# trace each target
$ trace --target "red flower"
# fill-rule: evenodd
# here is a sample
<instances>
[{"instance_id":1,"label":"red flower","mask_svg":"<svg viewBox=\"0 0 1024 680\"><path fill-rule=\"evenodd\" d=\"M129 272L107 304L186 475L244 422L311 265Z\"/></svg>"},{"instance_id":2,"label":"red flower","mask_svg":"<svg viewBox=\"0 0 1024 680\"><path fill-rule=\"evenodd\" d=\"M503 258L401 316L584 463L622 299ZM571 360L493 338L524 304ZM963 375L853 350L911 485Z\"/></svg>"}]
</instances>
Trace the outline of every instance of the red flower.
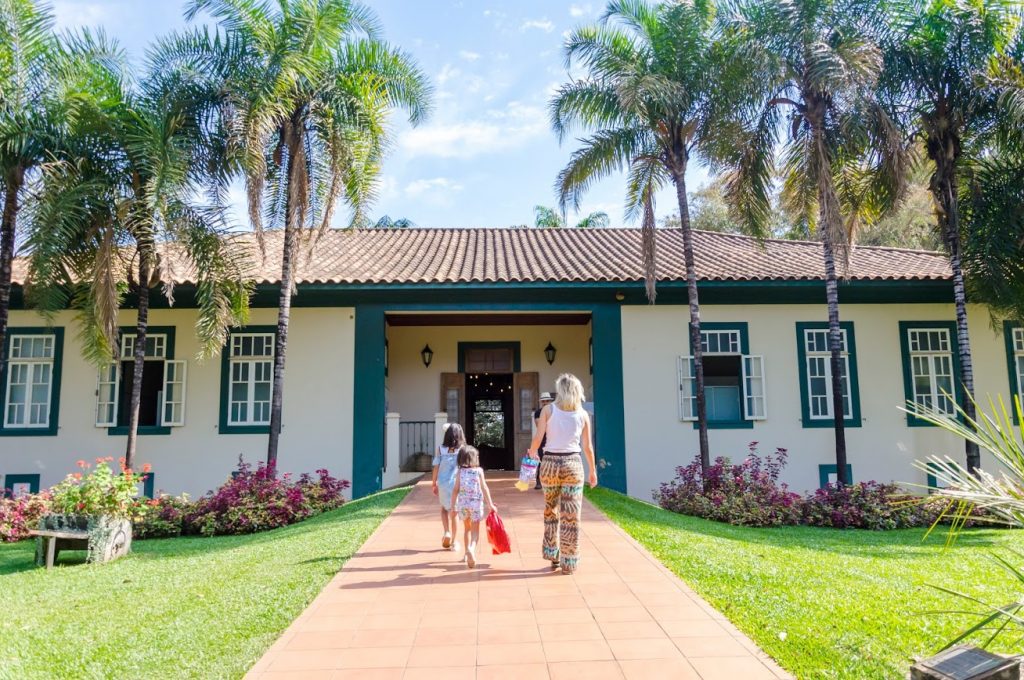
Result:
<instances>
[{"instance_id":1,"label":"red flower","mask_svg":"<svg viewBox=\"0 0 1024 680\"><path fill-rule=\"evenodd\" d=\"M142 469L143 473L147 473L151 472L152 468L151 464L147 463L145 464L144 464Z\"/></svg>"},{"instance_id":2,"label":"red flower","mask_svg":"<svg viewBox=\"0 0 1024 680\"><path fill-rule=\"evenodd\" d=\"M81 459L76 462L77 467L85 469L84 468L88 466L87 465L86 461L85 461Z\"/></svg>"},{"instance_id":3,"label":"red flower","mask_svg":"<svg viewBox=\"0 0 1024 680\"><path fill-rule=\"evenodd\" d=\"M77 480L81 480L83 476L82 473L73 473L72 477Z\"/></svg>"},{"instance_id":4,"label":"red flower","mask_svg":"<svg viewBox=\"0 0 1024 680\"><path fill-rule=\"evenodd\" d=\"M94 460L96 460L96 463L101 464L107 461L102 457L98 457Z\"/></svg>"}]
</instances>

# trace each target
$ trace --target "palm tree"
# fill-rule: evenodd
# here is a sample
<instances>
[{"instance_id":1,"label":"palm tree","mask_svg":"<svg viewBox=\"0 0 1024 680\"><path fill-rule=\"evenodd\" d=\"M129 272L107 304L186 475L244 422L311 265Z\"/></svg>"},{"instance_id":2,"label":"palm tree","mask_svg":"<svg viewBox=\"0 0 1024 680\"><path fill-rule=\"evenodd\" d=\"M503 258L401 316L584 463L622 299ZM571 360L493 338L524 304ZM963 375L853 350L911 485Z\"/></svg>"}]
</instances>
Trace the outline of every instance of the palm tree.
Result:
<instances>
[{"instance_id":1,"label":"palm tree","mask_svg":"<svg viewBox=\"0 0 1024 680\"><path fill-rule=\"evenodd\" d=\"M33 300L45 315L71 304L80 310L84 354L101 366L119 358L117 315L129 292L133 296L137 311L129 403L125 465L131 468L136 452L151 291L161 284L172 303L177 266L194 268L198 309L197 331L202 355L215 354L225 342L228 327L246 320L251 286L245 282L246 258L228 237L223 205L195 206L194 198L205 184L216 183L216 159L208 152L217 146L205 135L204 103L185 82L159 70L139 87L122 59L113 58L84 76L83 89L92 93L91 102L82 102L78 120L66 142L66 159L50 163L44 175L29 243ZM117 50L85 34L78 41L83 50L117 55Z\"/></svg>"},{"instance_id":2,"label":"palm tree","mask_svg":"<svg viewBox=\"0 0 1024 680\"><path fill-rule=\"evenodd\" d=\"M378 229L411 228L416 226L414 222L407 218L392 219L389 215L384 215L375 222L373 227Z\"/></svg>"},{"instance_id":3,"label":"palm tree","mask_svg":"<svg viewBox=\"0 0 1024 680\"><path fill-rule=\"evenodd\" d=\"M686 172L691 158L711 136L715 83L710 32L712 15L706 2L652 5L642 0L616 0L610 3L598 25L579 28L568 36L565 47L566 64L581 66L587 74L562 86L551 101L551 124L561 140L577 129L590 131L555 182L561 205L578 208L582 194L597 180L628 169L627 218L643 216L648 296L654 302L654 195L657 189L670 183L675 187L680 216L690 313L689 332L693 357L700 458L705 471L710 464L698 293L686 187Z\"/></svg>"},{"instance_id":4,"label":"palm tree","mask_svg":"<svg viewBox=\"0 0 1024 680\"><path fill-rule=\"evenodd\" d=\"M267 459L270 466L276 465L281 427L286 349L298 247L304 239L310 254L329 225L339 197L352 208L352 225L366 222L366 210L374 197L379 168L388 139L387 120L392 108L404 108L412 125L423 121L428 113L431 88L412 58L378 40L378 20L368 8L350 0L255 1L191 0L186 13L188 20L205 11L219 22L219 35L200 29L177 39L177 57L213 79L221 79L225 97L219 109L229 116L233 137L229 143L240 155L240 165L246 181L250 220L262 245L263 224L283 228L282 262Z\"/></svg>"},{"instance_id":5,"label":"palm tree","mask_svg":"<svg viewBox=\"0 0 1024 680\"><path fill-rule=\"evenodd\" d=\"M28 188L56 141L57 129L69 114L56 89L58 43L52 31L53 17L44 7L37 6L34 0L0 0L0 199L2 203L0 222L0 368L5 361L6 334L8 324L12 269L20 209L25 201Z\"/></svg>"},{"instance_id":6,"label":"palm tree","mask_svg":"<svg viewBox=\"0 0 1024 680\"><path fill-rule=\"evenodd\" d=\"M934 203L938 230L950 260L956 316L962 398L960 404L971 421L975 418L973 365L967 319L965 274L963 265L962 183L974 160L987 155L987 140L996 123L997 98L995 91L983 82L989 66L1011 42L1021 16L1021 8L1001 0L981 0L965 3L942 0L921 0L908 2L911 19L886 51L886 83L895 103L894 109L911 137L922 142L932 171L929 184ZM968 470L974 471L981 462L976 441L967 437L965 446Z\"/></svg>"},{"instance_id":7,"label":"palm tree","mask_svg":"<svg viewBox=\"0 0 1024 680\"><path fill-rule=\"evenodd\" d=\"M562 212L547 206L538 205L534 207L535 219L535 226L539 228L561 228L565 226L565 220ZM610 225L610 217L604 211L595 211L580 219L574 227L579 228L604 228Z\"/></svg>"},{"instance_id":8,"label":"palm tree","mask_svg":"<svg viewBox=\"0 0 1024 680\"><path fill-rule=\"evenodd\" d=\"M736 74L744 73L736 87L740 126L732 128L731 144L719 147L719 160L730 170L728 197L738 213L753 225L766 224L770 211L770 192L778 171L783 178L781 199L788 213L822 239L831 354L832 394L838 483L849 484L847 477L837 262L845 268L856 228L862 221L878 217L901 197L908 158L897 130L873 96L883 61L876 33L881 17L876 0L740 0L730 4L721 24L722 36ZM781 166L777 171L776 150L781 143Z\"/></svg>"}]
</instances>

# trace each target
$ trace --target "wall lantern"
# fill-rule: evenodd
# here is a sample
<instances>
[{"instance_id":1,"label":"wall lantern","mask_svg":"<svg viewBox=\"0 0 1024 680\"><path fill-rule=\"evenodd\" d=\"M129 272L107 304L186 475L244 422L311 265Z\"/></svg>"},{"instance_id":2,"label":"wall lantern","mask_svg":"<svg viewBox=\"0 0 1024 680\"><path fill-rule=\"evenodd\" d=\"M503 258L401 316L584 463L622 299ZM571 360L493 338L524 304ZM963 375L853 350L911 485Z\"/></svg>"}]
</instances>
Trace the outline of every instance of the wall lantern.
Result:
<instances>
[{"instance_id":1,"label":"wall lantern","mask_svg":"<svg viewBox=\"0 0 1024 680\"><path fill-rule=\"evenodd\" d=\"M433 357L433 352L428 343L420 352L423 363L425 367L429 367L432 361Z\"/></svg>"},{"instance_id":2,"label":"wall lantern","mask_svg":"<svg viewBox=\"0 0 1024 680\"><path fill-rule=\"evenodd\" d=\"M544 354L547 361L549 365L553 364L556 356L557 349L549 342L544 350Z\"/></svg>"}]
</instances>

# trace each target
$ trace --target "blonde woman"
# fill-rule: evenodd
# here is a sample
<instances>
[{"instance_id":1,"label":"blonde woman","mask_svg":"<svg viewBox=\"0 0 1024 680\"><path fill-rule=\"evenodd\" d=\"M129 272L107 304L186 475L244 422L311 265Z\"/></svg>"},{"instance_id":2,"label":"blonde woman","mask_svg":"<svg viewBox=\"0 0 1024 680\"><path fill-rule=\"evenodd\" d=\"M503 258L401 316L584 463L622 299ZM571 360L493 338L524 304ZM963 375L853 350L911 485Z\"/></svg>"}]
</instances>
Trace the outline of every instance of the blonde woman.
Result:
<instances>
[{"instance_id":1,"label":"blonde woman","mask_svg":"<svg viewBox=\"0 0 1024 680\"><path fill-rule=\"evenodd\" d=\"M588 483L592 487L598 485L589 414L582 407L585 397L581 382L573 374L562 374L556 381L556 396L554 402L542 409L537 429L527 454L532 458L538 458L538 449L545 437L544 454L539 471L545 497L543 554L552 564L553 568L561 568L563 574L571 574L576 570L579 560L579 530L584 478L584 470L581 453L586 455L589 469Z\"/></svg>"}]
</instances>

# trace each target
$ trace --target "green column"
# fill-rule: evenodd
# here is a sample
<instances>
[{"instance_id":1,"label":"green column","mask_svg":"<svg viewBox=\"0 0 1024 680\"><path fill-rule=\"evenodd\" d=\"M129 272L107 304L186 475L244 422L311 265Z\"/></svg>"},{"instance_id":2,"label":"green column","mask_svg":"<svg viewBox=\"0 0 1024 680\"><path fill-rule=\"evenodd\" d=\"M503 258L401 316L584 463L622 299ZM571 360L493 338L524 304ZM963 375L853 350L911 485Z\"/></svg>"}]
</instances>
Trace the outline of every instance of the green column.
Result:
<instances>
[{"instance_id":1,"label":"green column","mask_svg":"<svg viewBox=\"0 0 1024 680\"><path fill-rule=\"evenodd\" d=\"M594 400L595 404L596 436L595 448L599 466L599 484L623 493L627 492L625 445L621 311L618 304L602 304L594 307L592 314Z\"/></svg>"},{"instance_id":2,"label":"green column","mask_svg":"<svg viewBox=\"0 0 1024 680\"><path fill-rule=\"evenodd\" d=\"M386 334L384 308L378 305L357 305L355 309L354 389L353 425L353 467L352 492L355 499L380 490L382 484L381 475L384 452L385 402L385 380L384 371Z\"/></svg>"}]
</instances>

